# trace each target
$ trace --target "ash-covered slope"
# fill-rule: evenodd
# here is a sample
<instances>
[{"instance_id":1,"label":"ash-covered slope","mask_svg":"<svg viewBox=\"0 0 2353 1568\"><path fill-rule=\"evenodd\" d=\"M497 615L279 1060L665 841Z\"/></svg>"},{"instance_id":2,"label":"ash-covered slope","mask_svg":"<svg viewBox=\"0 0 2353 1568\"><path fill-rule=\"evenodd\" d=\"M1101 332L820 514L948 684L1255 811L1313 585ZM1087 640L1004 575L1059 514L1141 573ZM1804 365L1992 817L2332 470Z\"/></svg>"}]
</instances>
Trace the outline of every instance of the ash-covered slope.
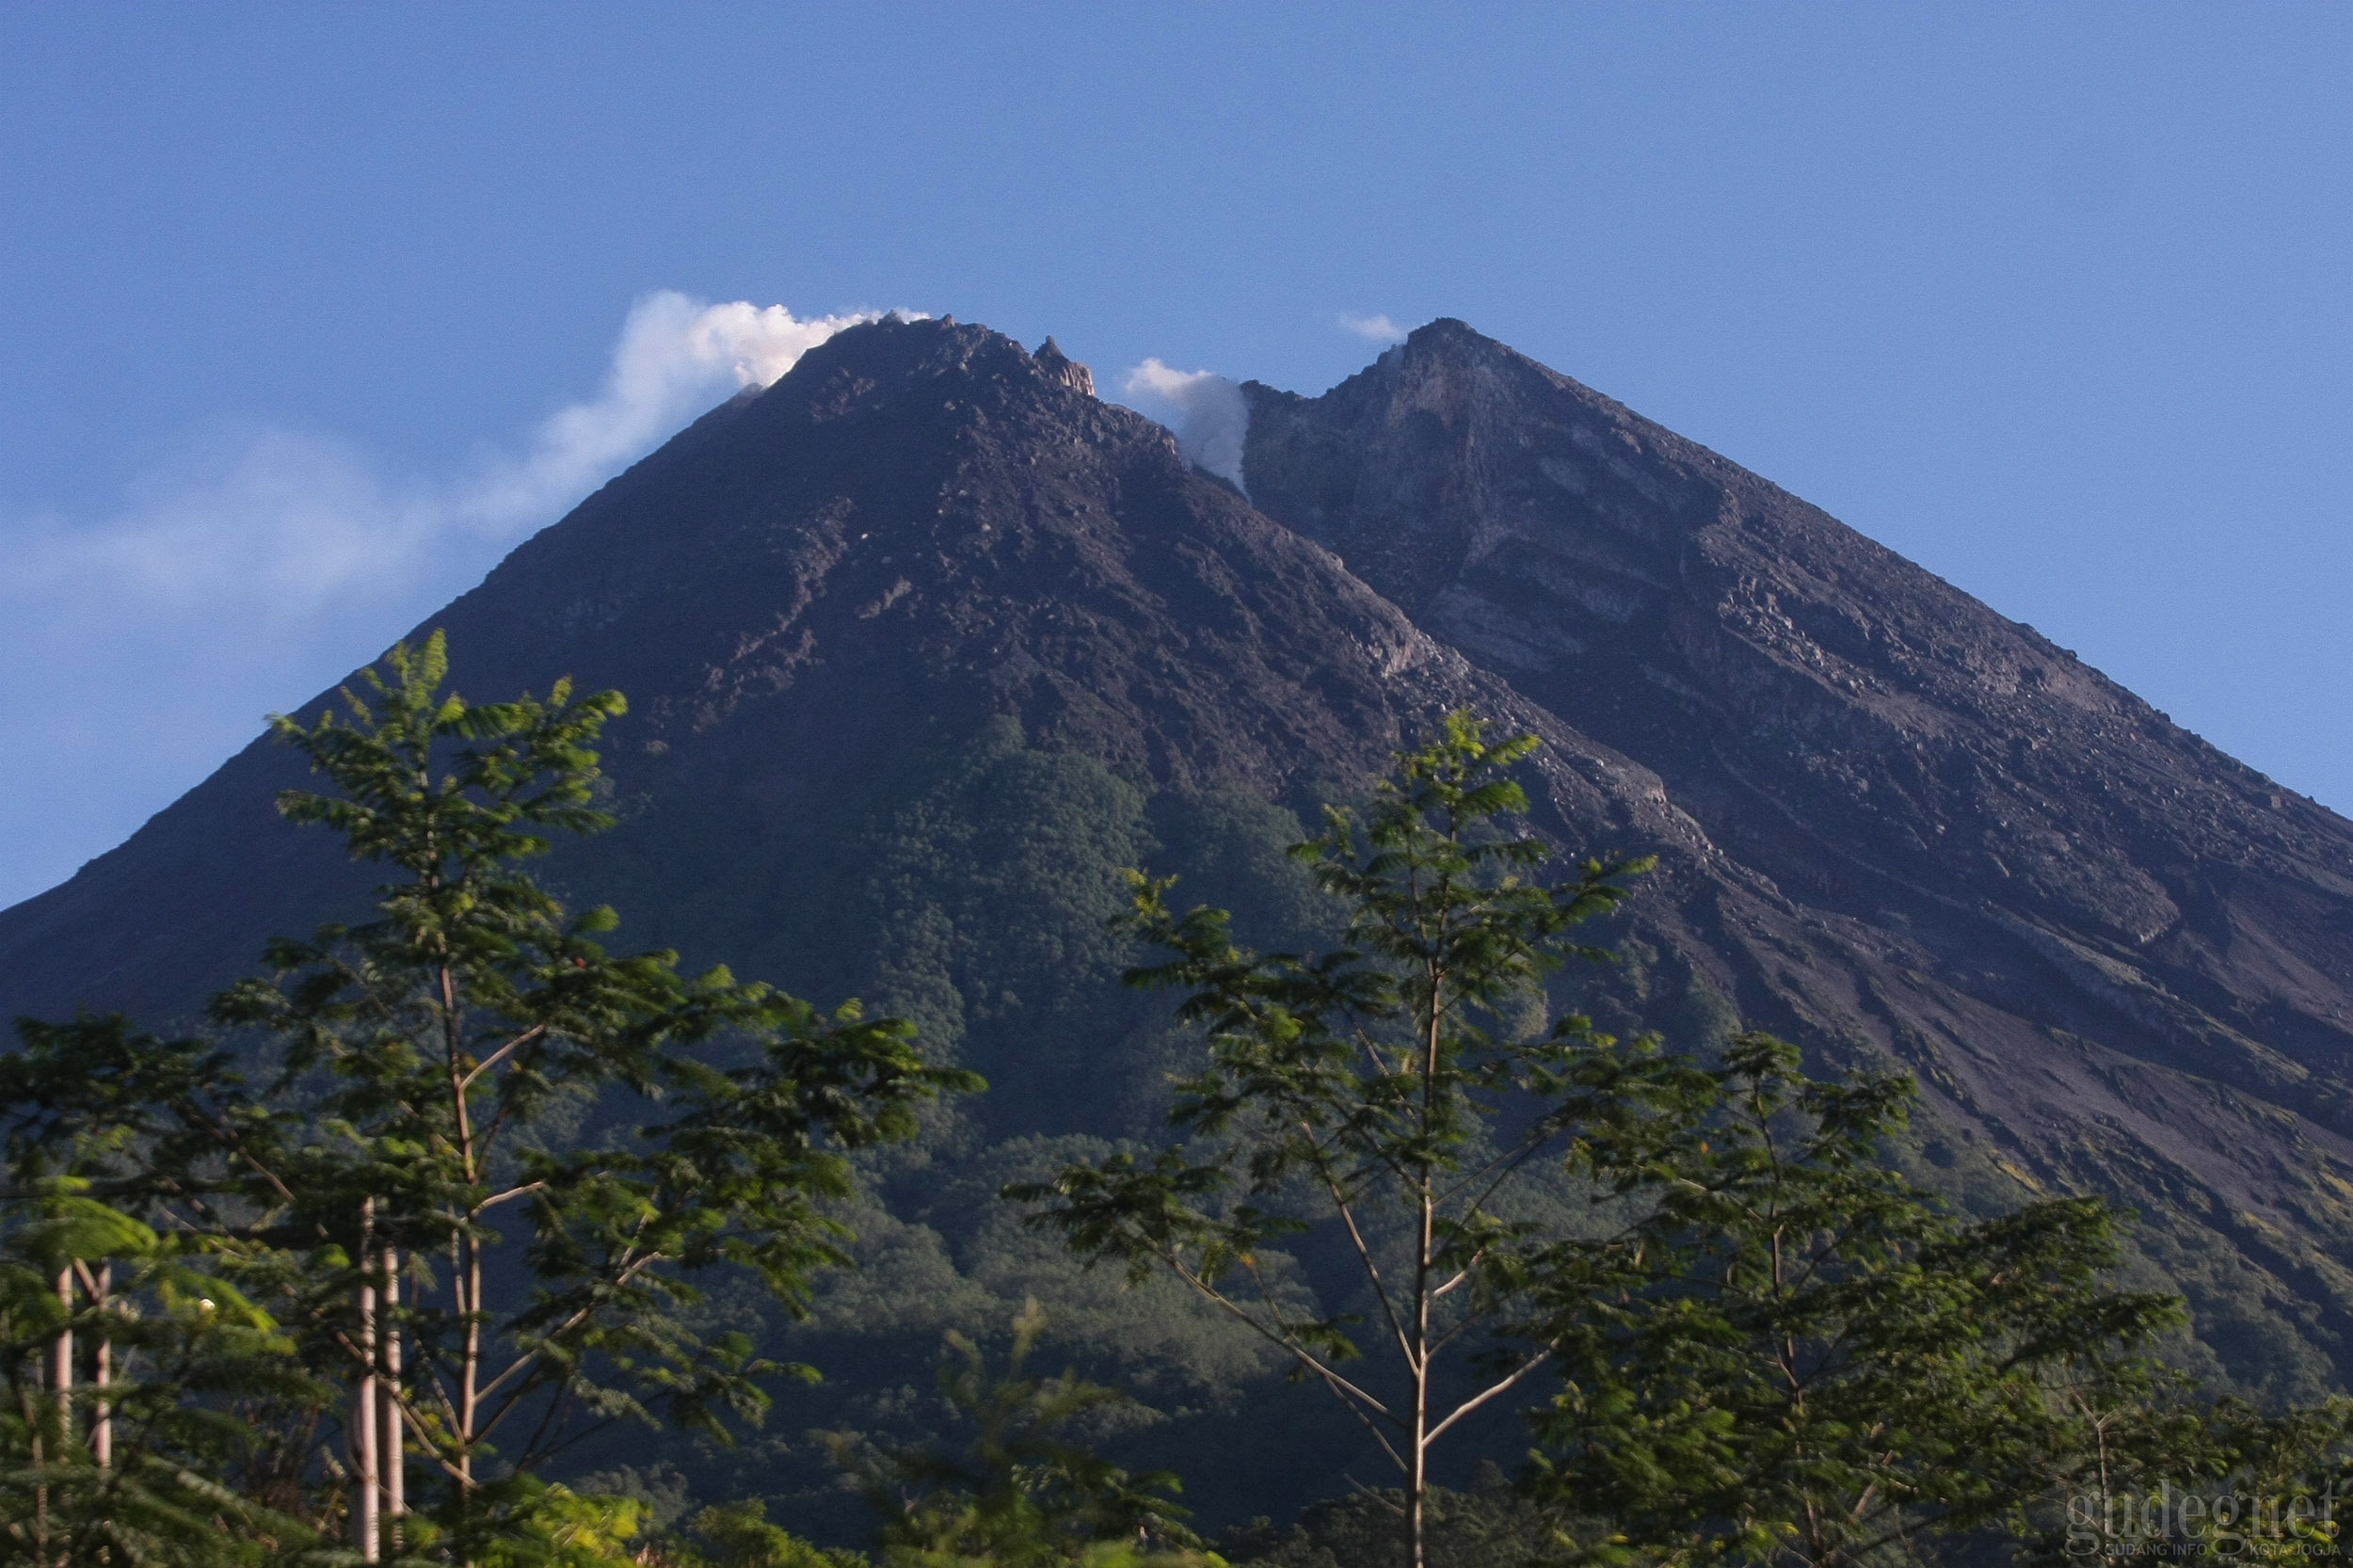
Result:
<instances>
[{"instance_id":1,"label":"ash-covered slope","mask_svg":"<svg viewBox=\"0 0 2353 1568\"><path fill-rule=\"evenodd\" d=\"M1331 548L1420 625L1581 731L1650 767L1728 861L1769 882L1770 895L1709 928L1705 952L1687 955L1760 1022L1891 1050L1928 1079L1947 1124L1977 1130L2017 1176L2041 1185L2100 1184L2138 1203L2192 1296L2211 1284L2207 1329L2248 1378L2301 1359L2279 1332L2295 1321L2345 1366L2353 1212L2353 824L2224 756L2067 652L1755 475L1454 321L1437 321L1319 399L1253 386L1244 477L1258 507Z\"/></svg>"},{"instance_id":2,"label":"ash-covered slope","mask_svg":"<svg viewBox=\"0 0 2353 1568\"><path fill-rule=\"evenodd\" d=\"M852 1541L863 1526L805 1428L855 1428L898 1443L949 1442L918 1388L946 1329L986 1335L1032 1295L1046 1302L1064 1347L1154 1403L1135 1463L1182 1464L1210 1520L1288 1511L1382 1462L1313 1397L1285 1398L1260 1346L1183 1298L1079 1272L994 1197L1000 1184L1154 1124L1171 1060L1166 1001L1118 985L1131 954L1107 933L1126 865L1177 872L1260 934L1305 934L1319 913L1280 849L1301 831L1295 810L1381 772L1390 752L1460 705L1545 735L1537 812L1566 841L1699 846L1649 774L1577 735L1423 632L1334 558L1184 463L1166 429L1093 397L1083 368L973 326L890 321L840 333L767 391L720 408L527 544L425 626L448 630L458 689L488 699L570 676L630 696L603 753L622 825L553 858L547 872L574 901L614 903L626 942L669 945L828 1002L849 995L919 1021L929 1048L980 1068L995 1086L877 1171L878 1202L856 1214L865 1267L836 1278L782 1352L824 1368L825 1387L794 1396L768 1435L728 1457L663 1446L712 1496L767 1493L795 1527ZM0 914L0 1009L56 1016L82 1003L162 1023L252 966L264 936L364 913L367 869L343 865L327 837L277 821L270 797L294 777L282 749L259 743L66 885ZM1501 1416L1494 1450L1508 1459L1519 1441ZM759 1304L729 1299L722 1309L757 1325ZM645 1460L634 1439L595 1462Z\"/></svg>"},{"instance_id":3,"label":"ash-covered slope","mask_svg":"<svg viewBox=\"0 0 2353 1568\"><path fill-rule=\"evenodd\" d=\"M760 930L781 909L826 896L808 873L838 849L843 825L908 785L913 757L967 744L991 717L1015 720L1031 748L1082 753L1144 790L1226 790L1281 801L1378 773L1394 748L1449 707L1465 704L1550 732L1554 818L1647 840L1672 834L1648 776L1567 732L1423 632L1332 558L1184 464L1165 428L1094 396L1085 368L972 325L894 319L840 334L771 388L718 408L519 549L478 586L416 629L447 628L459 688L481 699L572 675L584 689L618 686L632 703L605 760L630 824L596 849L631 866L621 888L582 867L580 888L705 954L741 960L772 949ZM260 741L126 841L58 888L0 914L0 1013L56 1014L77 1005L171 1014L250 964L260 936L325 917L364 885L336 865L329 847L276 821L270 796L290 778L283 751Z\"/></svg>"},{"instance_id":4,"label":"ash-covered slope","mask_svg":"<svg viewBox=\"0 0 2353 1568\"><path fill-rule=\"evenodd\" d=\"M1899 1062L1923 1077L1932 1112L1911 1154L1966 1199L2014 1203L2025 1188L2105 1190L2143 1210L2142 1252L2194 1300L2203 1365L2306 1395L2353 1369L2353 1125L2345 1115L2353 938L2353 828L2222 757L2060 650L1754 476L1455 323L1437 323L1321 399L1249 388L1248 501L1186 464L1160 425L1093 398L1083 367L969 325L889 321L840 333L771 388L719 408L527 544L444 613L462 691L490 699L566 675L630 696L604 757L623 825L548 868L572 898L617 904L624 936L793 987L904 1013L997 1087L887 1178L861 1275L839 1279L798 1349L830 1376L792 1425L856 1426L914 1442L907 1400L940 1330L998 1324L1035 1292L1079 1349L1172 1415L1137 1460L1184 1463L1211 1511L1278 1512L1339 1484L1332 1428L1310 1394L1236 1408L1273 1368L1185 1304L1067 1272L992 1195L1079 1140L1145 1130L1170 1059L1164 999L1121 992L1117 868L1144 862L1242 912L1245 936L1304 935L1318 914L1279 851L1304 809L1378 773L1391 751L1454 705L1541 733L1537 824L1571 849L1659 854L1622 930L1630 961L1592 1000L1609 1019L1703 1045L1737 1016L1791 1033L1826 1064ZM360 912L369 876L274 816L285 755L259 744L64 886L0 914L0 1011L55 1016L84 1003L162 1022L250 966L264 936ZM728 1463L814 1509L830 1496L821 1459L781 1435Z\"/></svg>"}]
</instances>

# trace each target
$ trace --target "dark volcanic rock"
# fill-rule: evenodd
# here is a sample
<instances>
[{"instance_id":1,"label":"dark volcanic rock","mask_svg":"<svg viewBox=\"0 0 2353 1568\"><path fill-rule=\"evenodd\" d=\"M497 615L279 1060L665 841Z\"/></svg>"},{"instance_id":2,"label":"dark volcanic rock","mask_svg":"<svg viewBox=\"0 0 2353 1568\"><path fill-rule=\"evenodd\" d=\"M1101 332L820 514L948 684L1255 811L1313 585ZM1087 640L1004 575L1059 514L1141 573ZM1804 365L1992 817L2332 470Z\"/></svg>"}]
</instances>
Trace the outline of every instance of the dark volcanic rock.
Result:
<instances>
[{"instance_id":1,"label":"dark volcanic rock","mask_svg":"<svg viewBox=\"0 0 2353 1568\"><path fill-rule=\"evenodd\" d=\"M2054 645L1762 479L1454 321L1438 321L1320 399L1253 385L1245 477L1257 506L1331 548L1422 626L1582 732L1647 765L1727 861L1768 878L1774 893L1714 927L1698 966L1718 965L1743 1012L1822 1037L1867 1041L1908 1060L1944 1096L1946 1120L1980 1130L2024 1177L2121 1187L2152 1210L2195 1209L2217 1233L2191 1243L2266 1259L2262 1295L2326 1300L2324 1338L2343 1356L2353 1085L2353 825L2226 757ZM1710 896L1689 884L1673 892L1686 908Z\"/></svg>"},{"instance_id":2,"label":"dark volcanic rock","mask_svg":"<svg viewBox=\"0 0 2353 1568\"><path fill-rule=\"evenodd\" d=\"M1965 1202L2015 1202L2023 1191L2105 1190L2142 1210L2142 1254L2193 1297L2199 1365L2305 1394L2352 1368L2353 827L2220 755L2063 651L1755 476L1454 322L1437 322L1320 399L1249 386L1248 496L1187 466L1165 429L1094 397L1086 367L969 325L890 321L840 333L775 385L718 408L525 545L444 613L463 691L492 698L568 674L631 697L605 757L623 826L550 871L577 898L616 903L630 933L830 999L853 990L932 1018L1001 1084L989 1133L1121 1133L1167 1064L1108 1001L1040 1002L1037 988L1116 992L1111 957L1065 957L1099 936L1108 872L1059 904L1016 999L988 969L985 930L1067 863L1058 798L1128 813L1100 855L1176 856L1247 801L1301 808L1378 773L1391 750L1457 704L1543 735L1537 825L1575 850L1658 853L1624 935L1630 961L1592 1000L1610 1020L1705 1042L1737 1016L1791 1033L1827 1065L1903 1064L1922 1077L1931 1115L1905 1154ZM355 912L368 879L270 811L287 758L259 744L64 886L0 914L0 1008L54 1016L84 1002L163 1020L248 967L263 936ZM857 1308L856 1333L924 1338L991 1290L1016 1304L1031 1282L993 1276L1004 1253L921 1262ZM970 1140L943 1142L923 1190L975 1206L934 1233L860 1221L906 1258L991 1234L994 1183L1024 1166ZM1167 1317L1121 1319L1122 1347L1214 1343ZM1032 814L971 815L1001 783ZM925 992L890 966L925 942ZM1241 1488L1263 1464L1243 1443L1228 1454Z\"/></svg>"},{"instance_id":3,"label":"dark volcanic rock","mask_svg":"<svg viewBox=\"0 0 2353 1568\"><path fill-rule=\"evenodd\" d=\"M633 709L605 761L623 797L645 808L621 837L639 858L670 858L670 883L633 889L663 904L742 906L738 884L791 881L838 824L822 803L888 782L911 748L955 744L994 714L1016 717L1033 744L1081 751L1147 787L1241 789L1272 799L1379 772L1392 750L1449 708L1465 704L1550 731L1556 812L1649 840L1668 832L1649 776L1567 732L1414 625L1330 556L1184 463L1164 427L1091 396L1088 372L1048 344L1038 357L980 327L891 320L837 336L771 388L718 408L514 552L484 583L422 625L449 631L460 688L478 696L548 685L560 675L626 692ZM127 841L60 887L0 914L0 1003L9 1015L93 1007L172 1012L248 966L263 930L302 926L360 887L313 842L275 821L270 794L292 780L282 751L260 741Z\"/></svg>"}]
</instances>

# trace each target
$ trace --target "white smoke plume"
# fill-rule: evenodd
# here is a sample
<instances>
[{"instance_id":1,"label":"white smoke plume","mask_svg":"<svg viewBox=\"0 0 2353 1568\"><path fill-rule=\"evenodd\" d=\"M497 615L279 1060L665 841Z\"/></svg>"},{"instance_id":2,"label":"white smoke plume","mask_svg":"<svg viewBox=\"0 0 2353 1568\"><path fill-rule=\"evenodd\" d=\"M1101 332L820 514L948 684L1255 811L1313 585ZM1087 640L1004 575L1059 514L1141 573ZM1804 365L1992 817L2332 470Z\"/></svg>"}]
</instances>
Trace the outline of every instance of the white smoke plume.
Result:
<instances>
[{"instance_id":1,"label":"white smoke plume","mask_svg":"<svg viewBox=\"0 0 2353 1568\"><path fill-rule=\"evenodd\" d=\"M1338 326L1345 330L1372 342L1385 344L1401 341L1409 335L1409 329L1401 327L1384 313L1369 315L1342 312L1336 318Z\"/></svg>"},{"instance_id":2,"label":"white smoke plume","mask_svg":"<svg viewBox=\"0 0 2353 1568\"><path fill-rule=\"evenodd\" d=\"M1121 385L1127 393L1158 403L1174 411L1179 451L1188 460L1244 490L1243 461L1249 417L1247 403L1237 382L1209 371L1179 372L1150 357L1127 373Z\"/></svg>"},{"instance_id":3,"label":"white smoke plume","mask_svg":"<svg viewBox=\"0 0 2353 1568\"><path fill-rule=\"evenodd\" d=\"M676 292L662 292L637 302L625 323L601 397L560 410L542 424L528 456L482 475L454 508L456 516L496 530L516 519L543 518L560 511L617 467L651 447L712 401L727 387L766 387L790 370L802 355L843 328L877 318L871 312L799 320L780 304L760 309L742 301L704 306Z\"/></svg>"},{"instance_id":4,"label":"white smoke plume","mask_svg":"<svg viewBox=\"0 0 2353 1568\"><path fill-rule=\"evenodd\" d=\"M780 304L760 308L743 301L708 305L666 290L639 300L624 323L602 393L591 401L564 408L541 424L525 456L491 463L451 496L445 509L448 521L496 536L557 516L599 482L657 443L729 390L767 386L788 372L802 355L844 328L877 318L872 312L800 320Z\"/></svg>"},{"instance_id":5,"label":"white smoke plume","mask_svg":"<svg viewBox=\"0 0 2353 1568\"><path fill-rule=\"evenodd\" d=\"M626 316L602 390L546 419L515 454L489 456L441 479L387 475L352 443L316 435L252 426L220 437L195 471L145 480L113 517L0 519L0 749L41 761L42 775L0 793L0 907L40 889L118 839L257 731L264 713L299 699L380 652L392 636L474 581L519 539L552 521L599 484L735 389L771 384L810 348L872 312L798 318L780 305L707 304L667 291L640 299Z\"/></svg>"},{"instance_id":6,"label":"white smoke plume","mask_svg":"<svg viewBox=\"0 0 2353 1568\"><path fill-rule=\"evenodd\" d=\"M434 559L452 551L464 557L460 575L472 576L489 563L478 546L502 547L559 515L590 489L733 389L772 384L807 351L843 328L875 318L869 312L799 320L781 306L705 305L667 291L640 299L626 318L602 392L548 417L520 456L492 457L453 483L396 482L381 477L354 447L332 440L273 429L249 432L208 475L179 487L147 486L149 494L115 518L75 525L56 519L12 529L16 567L0 599L150 608L202 607L209 616L234 614L241 622L298 620L349 593L394 600L422 575L444 577Z\"/></svg>"}]
</instances>

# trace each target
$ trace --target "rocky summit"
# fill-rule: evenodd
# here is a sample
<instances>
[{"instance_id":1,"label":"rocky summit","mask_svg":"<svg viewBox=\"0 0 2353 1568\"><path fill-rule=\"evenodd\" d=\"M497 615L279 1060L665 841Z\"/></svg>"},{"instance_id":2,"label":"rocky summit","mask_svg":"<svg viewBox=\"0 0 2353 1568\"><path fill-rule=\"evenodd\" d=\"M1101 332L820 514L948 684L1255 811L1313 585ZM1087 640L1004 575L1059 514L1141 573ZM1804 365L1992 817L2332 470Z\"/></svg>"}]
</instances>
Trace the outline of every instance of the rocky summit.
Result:
<instances>
[{"instance_id":1,"label":"rocky summit","mask_svg":"<svg viewBox=\"0 0 2353 1568\"><path fill-rule=\"evenodd\" d=\"M883 1427L940 1330L1002 1320L1027 1293L1144 1400L1144 1448L1219 1421L1232 1475L1194 1481L1241 1509L1297 1424L1339 1417L1268 1383L1276 1368L1188 1302L1069 1270L992 1200L998 1183L1105 1138L1150 1133L1175 1050L1164 1002L1117 986L1129 954L1104 930L1128 864L1174 872L1266 941L1312 934L1318 910L1280 851L1321 801L1348 798L1446 710L1463 706L1545 741L1531 776L1535 826L1568 851L1659 856L1609 938L1625 957L1587 987L1603 1020L1701 1048L1740 1021L1789 1035L1824 1066L1901 1064L1922 1081L1927 1113L1903 1158L1963 1204L2093 1190L2137 1209L2136 1269L2189 1295L2198 1327L2176 1351L2197 1371L2285 1397L2341 1385L2353 1361L2353 825L2217 752L2070 654L1757 476L1454 321L1433 322L1320 398L1251 385L1241 488L1191 467L1165 428L1096 397L1086 366L969 324L891 319L840 332L772 386L720 407L536 537L422 628L448 629L460 689L486 700L570 676L630 696L605 758L622 826L549 865L575 899L617 904L631 935L817 996L898 1010L996 1085L886 1167L857 1221L866 1259L795 1333L830 1377L814 1416L730 1462L798 1476L814 1463L805 1425ZM363 909L367 877L273 813L288 757L259 741L116 850L0 918L0 1004L14 1014L120 1009L160 1025L252 965L263 937Z\"/></svg>"}]
</instances>

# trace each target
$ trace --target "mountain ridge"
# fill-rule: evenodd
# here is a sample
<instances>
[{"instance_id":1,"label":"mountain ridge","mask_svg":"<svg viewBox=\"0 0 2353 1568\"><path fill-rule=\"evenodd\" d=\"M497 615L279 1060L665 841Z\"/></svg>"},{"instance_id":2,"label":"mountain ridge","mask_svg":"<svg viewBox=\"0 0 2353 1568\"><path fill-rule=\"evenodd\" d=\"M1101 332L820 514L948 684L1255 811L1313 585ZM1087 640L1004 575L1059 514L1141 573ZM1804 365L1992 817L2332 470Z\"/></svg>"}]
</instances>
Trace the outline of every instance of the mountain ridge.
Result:
<instances>
[{"instance_id":1,"label":"mountain ridge","mask_svg":"<svg viewBox=\"0 0 2353 1568\"><path fill-rule=\"evenodd\" d=\"M1279 795L1305 776L1368 777L1406 737L1400 711L1422 724L1465 701L1506 716L1529 709L1345 572L1328 552L1263 519L1223 483L1187 468L1165 428L1087 392L1065 372L983 328L887 321L822 344L772 389L722 405L509 554L484 581L408 633L444 627L458 653L457 684L475 693L546 686L557 673L630 695L634 752L607 759L626 779L782 692L824 702L845 734L852 706L935 719L940 712L1010 712L1041 740L1068 743L1158 786L1229 785ZM22 953L27 935L77 920L94 928L107 901L145 895L114 878L136 845L203 838L179 825L236 792L248 825L269 820L268 796L295 777L265 737L72 880L0 914L0 952ZM27 985L24 960L9 965L13 1011L53 1011L86 1000L152 1010L248 959L242 953L137 976L120 964L105 998ZM1054 425L1012 436L1019 452L1043 440L1077 443L1098 495L1005 463L999 400L1016 386ZM1199 643L1233 679L1205 691L1193 663L1165 656ZM920 385L945 377L967 394L912 407ZM816 462L795 445L818 431L828 455ZM1124 526L1107 531L1103 496L1116 497ZM1235 696L1283 698L1238 715ZM989 435L970 451L957 444L959 425ZM860 421L883 429L880 447L861 446ZM1594 777L1632 765L1613 757L1593 762ZM307 713L338 700L330 690L294 710ZM927 468L902 460L909 448L934 454ZM888 527L857 527L856 518L880 513Z\"/></svg>"},{"instance_id":2,"label":"mountain ridge","mask_svg":"<svg viewBox=\"0 0 2353 1568\"><path fill-rule=\"evenodd\" d=\"M888 320L838 333L769 388L725 403L536 536L420 629L449 631L460 690L489 699L568 675L631 696L605 752L618 829L547 863L567 894L620 907L625 940L657 942L829 1001L852 994L902 1014L999 1084L884 1182L865 1275L809 1328L845 1367L839 1418L880 1420L905 1357L876 1337L1044 1290L1087 1350L1209 1421L1249 1358L1165 1302L1144 1320L1001 1230L985 1194L1049 1141L1145 1135L1180 1036L1115 982L1128 956L1105 933L1121 865L1147 864L1287 939L1312 939L1312 904L1279 849L1318 804L1361 789L1410 738L1462 705L1545 743L1528 774L1533 826L1571 852L1658 855L1609 938L1627 958L1579 994L1602 1024L1704 1048L1739 1018L1789 1034L1821 1068L1903 1066L1922 1080L1925 1115L1901 1156L1965 1205L1997 1206L2034 1191L2100 1191L2142 1210L2137 1268L2188 1293L2201 1324L2184 1363L2279 1397L2309 1397L2353 1373L2353 827L2205 745L2075 657L1740 467L1450 319L1430 325L1319 398L1245 383L1244 492L1188 465L1168 430L1095 396L1085 366L968 324ZM0 1007L53 1016L84 1002L160 1023L251 965L261 936L354 913L371 878L270 811L294 765L259 741L106 856L0 917ZM1270 1432L1233 1438L1223 1483L1263 1498Z\"/></svg>"},{"instance_id":3,"label":"mountain ridge","mask_svg":"<svg viewBox=\"0 0 2353 1568\"><path fill-rule=\"evenodd\" d=\"M2036 1059L2025 1022L2098 1042L2090 1075L2182 1072L2221 1097L2153 1120L2133 1105L2160 1092L2057 1083L2038 1106L2009 1096L2013 1127L2072 1106L2066 1138L2107 1139L2117 1160L2172 1161L2264 1223L2305 1221L2341 1236L2352 956L2345 940L2353 825L2218 752L2073 656L1753 473L1455 322L1438 322L1317 400L1246 385L1252 417L1244 471L1256 504L1333 548L1424 626L1588 735L1642 760L1716 844L1838 934L1854 982L1883 986L1868 951L1900 952L1977 1006L1976 1044L2008 1035L2012 1060ZM1927 1016L1867 993L1803 1000L1753 963L1743 1007L1833 1033L1933 1040ZM2319 1165L2313 1180L2255 1176L2266 1158L2224 1134L2243 1092ZM2344 1323L2344 1245L2316 1248L2336 1336ZM1970 1044L1911 1049L1933 1093Z\"/></svg>"}]
</instances>

